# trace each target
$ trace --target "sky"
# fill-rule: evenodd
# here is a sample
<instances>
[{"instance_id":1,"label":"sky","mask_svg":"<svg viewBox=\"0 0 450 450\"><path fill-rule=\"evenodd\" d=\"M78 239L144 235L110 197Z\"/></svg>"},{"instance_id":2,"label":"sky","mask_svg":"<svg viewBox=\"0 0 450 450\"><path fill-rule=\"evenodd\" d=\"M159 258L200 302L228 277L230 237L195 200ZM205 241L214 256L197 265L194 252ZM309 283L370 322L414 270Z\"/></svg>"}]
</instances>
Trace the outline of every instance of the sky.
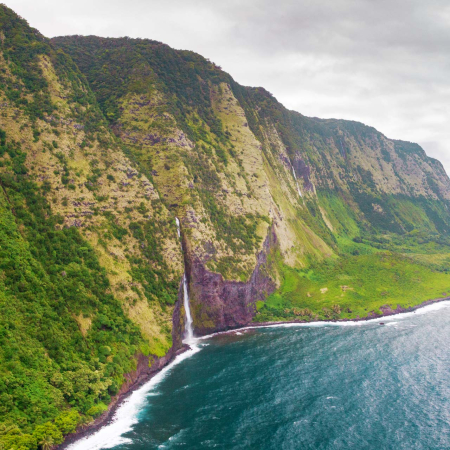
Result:
<instances>
[{"instance_id":1,"label":"sky","mask_svg":"<svg viewBox=\"0 0 450 450\"><path fill-rule=\"evenodd\" d=\"M177 49L194 50L219 65L242 85L264 87L288 108L308 116L356 120L375 127L389 138L400 139L419 143L429 155L441 160L450 175L450 1L441 0L158 0L1 0L48 37L74 34L113 37L125 36L147 38L163 42Z\"/></svg>"}]
</instances>

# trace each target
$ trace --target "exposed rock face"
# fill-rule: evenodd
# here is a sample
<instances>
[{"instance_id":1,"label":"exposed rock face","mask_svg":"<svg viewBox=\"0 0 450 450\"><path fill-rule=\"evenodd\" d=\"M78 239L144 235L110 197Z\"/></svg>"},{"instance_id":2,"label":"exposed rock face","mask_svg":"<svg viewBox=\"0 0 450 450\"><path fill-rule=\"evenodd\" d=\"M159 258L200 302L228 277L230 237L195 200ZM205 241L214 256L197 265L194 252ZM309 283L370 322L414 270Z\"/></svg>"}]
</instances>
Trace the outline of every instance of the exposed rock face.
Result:
<instances>
[{"instance_id":1,"label":"exposed rock face","mask_svg":"<svg viewBox=\"0 0 450 450\"><path fill-rule=\"evenodd\" d=\"M262 251L258 254L256 266L248 282L226 281L221 274L214 273L206 269L205 265L199 258L195 258L192 262L188 262L187 271L190 289L191 307L194 319L194 329L197 336L246 325L251 322L256 311L255 301L263 300L276 289L276 284L267 273L267 256L277 243L277 238L272 226L264 243Z\"/></svg>"},{"instance_id":2,"label":"exposed rock face","mask_svg":"<svg viewBox=\"0 0 450 450\"><path fill-rule=\"evenodd\" d=\"M306 164L304 160L299 157L297 157L297 158L293 160L293 166L298 178L302 178L303 180L303 184L304 190L306 190L312 192L313 190L314 189L310 179L311 173L311 168Z\"/></svg>"},{"instance_id":3,"label":"exposed rock face","mask_svg":"<svg viewBox=\"0 0 450 450\"><path fill-rule=\"evenodd\" d=\"M184 331L184 309L182 312L181 307L183 304L183 279L181 279L178 294L178 298L174 310L172 320L172 346L171 351L176 351L182 347L182 342Z\"/></svg>"},{"instance_id":4,"label":"exposed rock face","mask_svg":"<svg viewBox=\"0 0 450 450\"><path fill-rule=\"evenodd\" d=\"M176 300L172 321L172 349L176 350L182 347L183 345L182 341L184 336L185 330L185 314L184 307L182 310L183 300L183 276L180 281L177 302Z\"/></svg>"},{"instance_id":5,"label":"exposed rock face","mask_svg":"<svg viewBox=\"0 0 450 450\"><path fill-rule=\"evenodd\" d=\"M418 145L389 139L372 128L355 122L309 118L288 110L264 89L243 87L209 61L191 52L174 50L156 41L73 36L48 41L5 6L0 4L0 305L0 329L12 331L3 343L16 358L13 373L20 380L27 373L27 391L19 387L1 403L0 423L16 423L30 413L21 431L28 432L32 423L52 422L69 404L82 411L118 390L112 383L125 377L118 398L147 379L183 348L184 320L182 274L186 266L196 335L248 325L256 315L256 303L275 291L286 270L299 271L343 255L364 256L373 242L376 251L406 239L414 250L425 244L419 256L427 256L432 243L450 242L450 182L440 162L430 159ZM345 311L331 298L325 309L299 290L294 316L299 318L305 302L325 317ZM101 388L76 387L73 393L66 392L75 377L74 369L101 379ZM397 303L381 295L382 314L398 311ZM184 253L180 248L175 218L182 223ZM334 296L333 289L319 285L317 296ZM31 409L27 392L46 392L38 398ZM0 448L24 448L21 443L5 445L0 432ZM342 296L352 287L341 285ZM353 314L366 318L367 310ZM28 352L22 359L18 349Z\"/></svg>"}]
</instances>

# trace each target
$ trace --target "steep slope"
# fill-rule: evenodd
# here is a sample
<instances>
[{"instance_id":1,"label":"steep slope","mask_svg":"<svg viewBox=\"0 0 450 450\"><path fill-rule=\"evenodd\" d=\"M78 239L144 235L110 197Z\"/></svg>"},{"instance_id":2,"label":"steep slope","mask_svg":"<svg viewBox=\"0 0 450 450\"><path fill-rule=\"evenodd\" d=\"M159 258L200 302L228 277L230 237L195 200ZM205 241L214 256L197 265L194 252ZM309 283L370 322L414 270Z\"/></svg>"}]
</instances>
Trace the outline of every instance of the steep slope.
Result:
<instances>
[{"instance_id":1,"label":"steep slope","mask_svg":"<svg viewBox=\"0 0 450 450\"><path fill-rule=\"evenodd\" d=\"M448 249L450 182L441 164L426 155L418 145L389 139L372 128L356 122L308 118L286 109L263 88L243 88L213 63L192 52L178 51L156 41L73 36L53 39L54 44L71 55L87 79L115 133L145 168L152 171L153 180L166 206L182 218L194 313L194 324L199 333L246 323L254 313L254 300L263 300L277 287L281 288L266 304L258 303L258 319L287 319L294 316L315 317L339 317L365 316L385 304L395 308L399 302L405 306L425 300L428 295L441 295L449 285L446 277L442 278L434 294L427 290L410 300L402 300L402 294L410 294L388 282L373 294L341 282L339 294L325 285L310 287L316 292L304 292L297 287L292 295L289 279L295 278L295 287L302 283L305 268L322 265L367 253L373 255L363 260L369 268L378 264L376 253L383 250L409 256L400 264L418 272L417 263L437 262L433 269L444 270ZM325 277L336 277L340 270L334 269ZM259 279L263 272L269 279ZM236 291L231 299L229 289Z\"/></svg>"},{"instance_id":2,"label":"steep slope","mask_svg":"<svg viewBox=\"0 0 450 450\"><path fill-rule=\"evenodd\" d=\"M0 315L0 448L33 449L59 443L65 435L99 415L121 387L126 390L138 371L160 366L157 357L168 359L181 345L184 317L180 286L184 267L188 278L195 332L199 334L241 326L253 321L366 317L413 305L450 293L449 267L450 183L441 164L430 158L415 144L390 140L372 128L354 122L308 118L286 109L264 89L242 87L213 63L192 52L174 50L156 41L72 36L48 40L9 9L0 5ZM178 241L174 217L181 219L183 253Z\"/></svg>"},{"instance_id":3,"label":"steep slope","mask_svg":"<svg viewBox=\"0 0 450 450\"><path fill-rule=\"evenodd\" d=\"M180 317L175 311L183 265L174 219L163 205L153 184L111 134L93 95L84 78L68 56L52 47L46 39L6 7L0 5L0 207L1 211L0 300L1 304L0 333L2 343L0 351L0 448L35 448L47 438L57 443L81 421L88 422L104 410L112 395L117 393L127 374L136 369L138 359L142 357L149 363L180 346L180 334L177 330L172 339L172 322Z\"/></svg>"}]
</instances>

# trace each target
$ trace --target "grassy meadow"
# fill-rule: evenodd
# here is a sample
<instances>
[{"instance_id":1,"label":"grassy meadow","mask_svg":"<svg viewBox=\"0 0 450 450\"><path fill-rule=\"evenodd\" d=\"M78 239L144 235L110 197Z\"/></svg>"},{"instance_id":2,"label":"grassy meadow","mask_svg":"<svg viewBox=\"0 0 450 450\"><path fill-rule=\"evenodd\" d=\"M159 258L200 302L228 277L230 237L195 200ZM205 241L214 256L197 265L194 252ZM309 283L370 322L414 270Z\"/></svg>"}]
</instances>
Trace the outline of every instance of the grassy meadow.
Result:
<instances>
[{"instance_id":1,"label":"grassy meadow","mask_svg":"<svg viewBox=\"0 0 450 450\"><path fill-rule=\"evenodd\" d=\"M364 254L348 254L312 265L306 269L293 269L285 265L279 265L280 288L268 298L266 302L258 302L257 306L258 312L254 320L258 322L265 321L302 319L307 321L314 320L332 320L349 318L366 317L370 314L381 314L380 307L389 306L394 309L398 306L405 308L417 305L425 301L450 295L450 276L448 272L450 253L421 254L409 253L395 253L374 248L372 253ZM277 254L273 260L278 260Z\"/></svg>"}]
</instances>

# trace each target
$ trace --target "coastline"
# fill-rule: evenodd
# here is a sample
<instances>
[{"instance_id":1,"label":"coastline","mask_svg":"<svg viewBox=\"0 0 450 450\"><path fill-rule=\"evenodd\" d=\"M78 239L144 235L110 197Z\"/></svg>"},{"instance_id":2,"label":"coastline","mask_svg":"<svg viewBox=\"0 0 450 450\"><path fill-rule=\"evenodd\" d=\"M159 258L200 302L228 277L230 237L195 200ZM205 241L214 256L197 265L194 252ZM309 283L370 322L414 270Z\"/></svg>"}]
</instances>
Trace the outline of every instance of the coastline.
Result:
<instances>
[{"instance_id":1,"label":"coastline","mask_svg":"<svg viewBox=\"0 0 450 450\"><path fill-rule=\"evenodd\" d=\"M350 319L336 319L312 321L293 320L289 321L265 322L256 322L246 325L245 328L255 328L267 326L273 326L279 324L302 324L327 323L364 322L402 314L414 312L427 306L446 301L450 301L450 296L440 298L427 300L417 305L406 308L399 306L395 309L393 309L388 306L381 306L380 309L383 314L376 314L372 311L367 316ZM245 327L239 327L238 330Z\"/></svg>"},{"instance_id":2,"label":"coastline","mask_svg":"<svg viewBox=\"0 0 450 450\"><path fill-rule=\"evenodd\" d=\"M112 423L116 412L123 404L133 392L145 385L165 368L174 361L176 357L192 349L189 345L184 343L181 348L175 351L171 351L166 355L156 360L150 369L148 366L148 359L144 357L147 367L142 370L142 363L140 371L139 364L143 362L142 358L138 363L135 378L125 383L119 392L112 400L108 406L108 410L97 418L93 423L66 436L64 442L55 448L61 450L65 449L76 442L98 431L105 426ZM239 330L289 325L308 325L329 323L364 322L377 320L387 317L395 316L407 313L411 313L430 305L439 303L450 300L450 296L440 298L427 300L415 306L404 308L399 306L395 309L385 306L379 307L383 314L377 315L372 311L367 316L362 318L312 321L292 320L288 321L266 322L256 322L241 326L219 331L196 338L202 341L216 335L231 333Z\"/></svg>"},{"instance_id":3,"label":"coastline","mask_svg":"<svg viewBox=\"0 0 450 450\"><path fill-rule=\"evenodd\" d=\"M147 383L171 363L175 360L176 357L191 349L188 345L183 344L181 348L175 351L171 351L166 355L160 358L156 359L152 367L148 367L148 358L144 358L138 359L138 366L136 370L136 377L129 382L125 382L117 395L113 397L106 411L98 417L90 424L83 428L79 428L73 433L66 436L64 442L53 448L60 450L65 449L76 442L96 432L113 421L117 409L138 389ZM145 359L146 368L142 369L142 363ZM141 371L139 366L141 364Z\"/></svg>"}]
</instances>

